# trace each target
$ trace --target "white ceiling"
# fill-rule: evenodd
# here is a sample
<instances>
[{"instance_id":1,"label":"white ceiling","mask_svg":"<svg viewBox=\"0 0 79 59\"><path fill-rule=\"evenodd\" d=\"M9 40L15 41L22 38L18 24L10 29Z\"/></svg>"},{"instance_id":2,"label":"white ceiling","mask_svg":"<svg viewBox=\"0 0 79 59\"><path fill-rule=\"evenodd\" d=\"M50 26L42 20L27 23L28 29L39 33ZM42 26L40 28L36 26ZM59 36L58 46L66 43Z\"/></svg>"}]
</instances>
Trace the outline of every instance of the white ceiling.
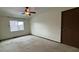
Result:
<instances>
[{"instance_id":1,"label":"white ceiling","mask_svg":"<svg viewBox=\"0 0 79 59\"><path fill-rule=\"evenodd\" d=\"M0 16L5 16L14 17L25 18L29 18L34 16L34 15L30 16L26 16L21 13L23 12L25 8L23 7L0 7ZM31 11L33 11L37 12L35 15L39 14L45 12L47 12L49 10L56 11L57 10L62 11L67 10L73 8L71 7L34 7L36 8L32 7L31 6Z\"/></svg>"}]
</instances>

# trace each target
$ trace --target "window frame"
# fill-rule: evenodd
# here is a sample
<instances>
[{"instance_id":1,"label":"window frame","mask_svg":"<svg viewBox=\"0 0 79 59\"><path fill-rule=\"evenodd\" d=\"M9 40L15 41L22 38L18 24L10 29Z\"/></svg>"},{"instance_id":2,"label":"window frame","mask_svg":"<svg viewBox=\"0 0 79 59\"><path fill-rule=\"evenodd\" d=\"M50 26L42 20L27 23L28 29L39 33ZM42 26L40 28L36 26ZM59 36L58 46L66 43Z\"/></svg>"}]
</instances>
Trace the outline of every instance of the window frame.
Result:
<instances>
[{"instance_id":1,"label":"window frame","mask_svg":"<svg viewBox=\"0 0 79 59\"><path fill-rule=\"evenodd\" d=\"M10 20L9 23L10 32L13 32L24 31L25 25L24 24L25 24L23 20ZM17 21L17 27L18 29L16 31L12 31L11 28L10 21ZM23 30L19 30L19 28L18 22L23 22L23 26Z\"/></svg>"}]
</instances>

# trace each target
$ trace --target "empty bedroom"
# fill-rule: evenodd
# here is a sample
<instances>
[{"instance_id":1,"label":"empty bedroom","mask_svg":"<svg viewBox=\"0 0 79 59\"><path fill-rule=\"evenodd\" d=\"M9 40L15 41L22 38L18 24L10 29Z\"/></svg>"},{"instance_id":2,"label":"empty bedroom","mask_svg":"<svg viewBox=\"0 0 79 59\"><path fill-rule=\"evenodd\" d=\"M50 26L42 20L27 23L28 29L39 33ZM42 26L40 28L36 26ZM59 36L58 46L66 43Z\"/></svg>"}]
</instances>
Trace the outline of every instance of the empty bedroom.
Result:
<instances>
[{"instance_id":1,"label":"empty bedroom","mask_svg":"<svg viewBox=\"0 0 79 59\"><path fill-rule=\"evenodd\" d=\"M0 7L0 52L79 52L79 13L78 15L79 11L79 8L77 7Z\"/></svg>"}]
</instances>

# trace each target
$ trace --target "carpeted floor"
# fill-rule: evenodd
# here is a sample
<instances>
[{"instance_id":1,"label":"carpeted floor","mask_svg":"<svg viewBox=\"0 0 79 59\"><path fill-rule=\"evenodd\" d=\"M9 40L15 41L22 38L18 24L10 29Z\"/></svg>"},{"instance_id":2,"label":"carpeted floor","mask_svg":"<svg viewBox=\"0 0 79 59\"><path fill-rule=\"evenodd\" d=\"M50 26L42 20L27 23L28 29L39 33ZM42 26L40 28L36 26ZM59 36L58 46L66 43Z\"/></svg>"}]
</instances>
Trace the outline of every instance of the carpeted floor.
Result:
<instances>
[{"instance_id":1,"label":"carpeted floor","mask_svg":"<svg viewBox=\"0 0 79 59\"><path fill-rule=\"evenodd\" d=\"M77 48L76 48L66 45L59 43L58 43L48 40L34 36L30 35L29 36L25 36L13 39L8 40L1 42L0 43L0 52L75 52L79 51L79 49Z\"/></svg>"}]
</instances>

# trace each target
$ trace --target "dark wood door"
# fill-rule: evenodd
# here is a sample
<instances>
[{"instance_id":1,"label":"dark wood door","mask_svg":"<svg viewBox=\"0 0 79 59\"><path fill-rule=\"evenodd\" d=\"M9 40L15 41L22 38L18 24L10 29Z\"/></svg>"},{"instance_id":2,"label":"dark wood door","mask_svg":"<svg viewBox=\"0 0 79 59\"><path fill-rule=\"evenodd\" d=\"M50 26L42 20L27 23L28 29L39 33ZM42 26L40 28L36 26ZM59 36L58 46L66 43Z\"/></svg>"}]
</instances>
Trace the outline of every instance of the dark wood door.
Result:
<instances>
[{"instance_id":1,"label":"dark wood door","mask_svg":"<svg viewBox=\"0 0 79 59\"><path fill-rule=\"evenodd\" d=\"M61 36L61 42L65 44L73 46L79 48L79 8L75 8L70 10L64 11L62 13L62 23Z\"/></svg>"}]
</instances>

